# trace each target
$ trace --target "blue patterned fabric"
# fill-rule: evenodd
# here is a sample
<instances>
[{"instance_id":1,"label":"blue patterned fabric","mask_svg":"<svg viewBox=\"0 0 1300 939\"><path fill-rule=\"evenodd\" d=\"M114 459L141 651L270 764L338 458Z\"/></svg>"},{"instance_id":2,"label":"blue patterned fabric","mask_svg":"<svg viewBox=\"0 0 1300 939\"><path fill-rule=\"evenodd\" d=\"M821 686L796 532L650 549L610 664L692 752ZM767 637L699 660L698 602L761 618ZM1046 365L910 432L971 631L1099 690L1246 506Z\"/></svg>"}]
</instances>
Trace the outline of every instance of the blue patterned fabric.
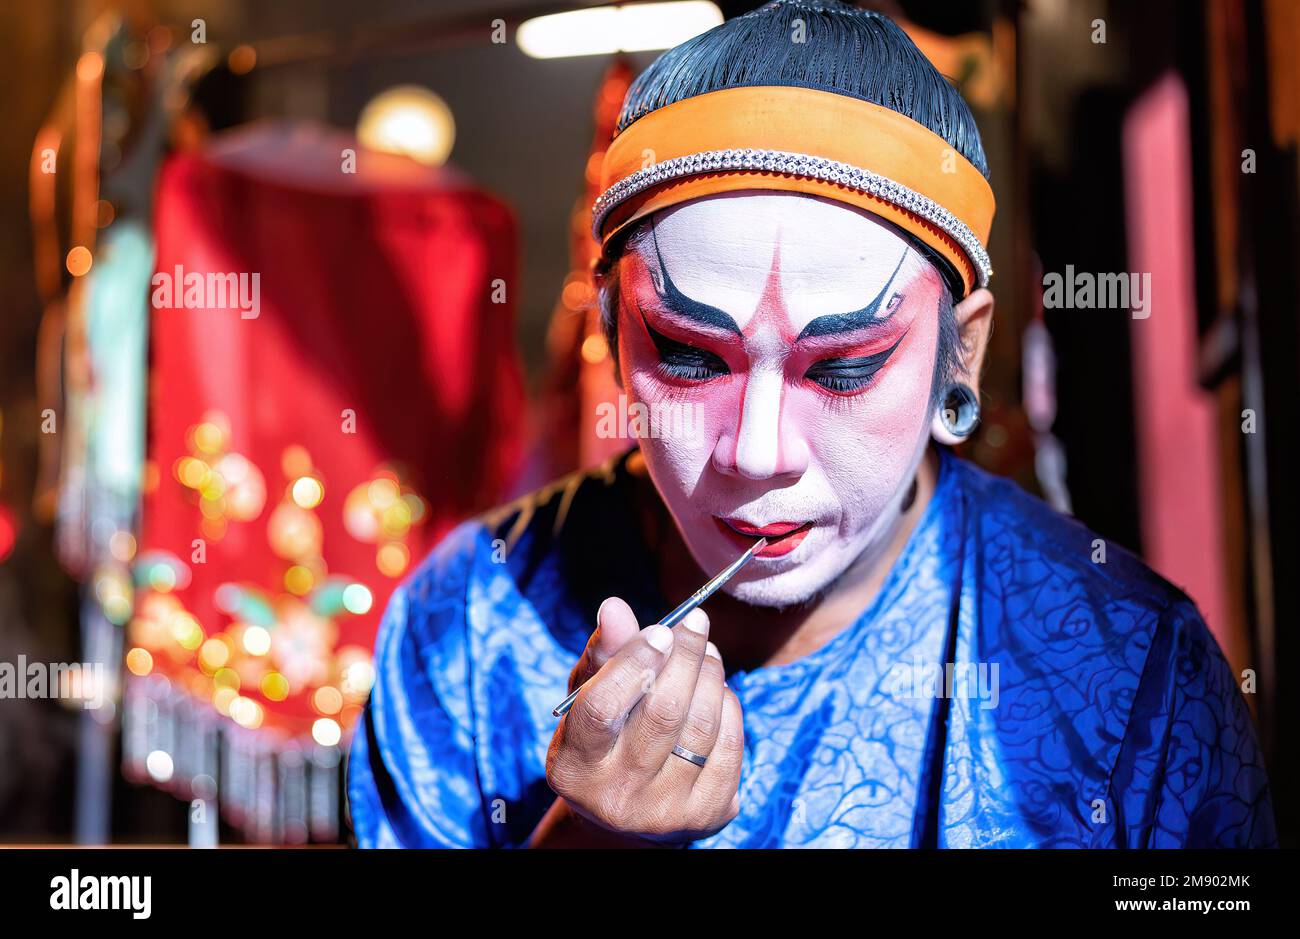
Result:
<instances>
[{"instance_id":1,"label":"blue patterned fabric","mask_svg":"<svg viewBox=\"0 0 1300 939\"><path fill-rule=\"evenodd\" d=\"M746 745L739 817L696 847L1244 847L1276 844L1269 790L1249 712L1221 653L1191 601L1117 545L1106 545L1103 563L1095 535L1038 500L943 451L936 492L873 604L830 643L799 661L727 676L743 707ZM605 596L621 595L647 624L675 604L657 595L654 560L635 536L626 457L597 471L571 478L455 530L392 598L376 644L376 684L351 748L348 785L353 826L360 846L390 847L522 847L554 798L543 775L557 704Z\"/></svg>"}]
</instances>

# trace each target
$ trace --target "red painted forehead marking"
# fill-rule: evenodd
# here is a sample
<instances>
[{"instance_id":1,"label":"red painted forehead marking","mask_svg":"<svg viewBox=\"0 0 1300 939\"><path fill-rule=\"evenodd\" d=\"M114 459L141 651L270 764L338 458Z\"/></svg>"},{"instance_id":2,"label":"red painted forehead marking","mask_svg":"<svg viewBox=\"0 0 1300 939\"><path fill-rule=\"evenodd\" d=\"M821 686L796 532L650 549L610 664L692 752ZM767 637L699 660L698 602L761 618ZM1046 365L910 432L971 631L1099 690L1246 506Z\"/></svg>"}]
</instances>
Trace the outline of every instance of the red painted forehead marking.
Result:
<instances>
[{"instance_id":1,"label":"red painted forehead marking","mask_svg":"<svg viewBox=\"0 0 1300 939\"><path fill-rule=\"evenodd\" d=\"M772 259L766 279L753 316L741 332L746 339L752 339L760 326L765 323L770 325L787 345L793 344L797 337L791 324L788 305L782 289L781 274L781 244L779 227L773 250Z\"/></svg>"}]
</instances>

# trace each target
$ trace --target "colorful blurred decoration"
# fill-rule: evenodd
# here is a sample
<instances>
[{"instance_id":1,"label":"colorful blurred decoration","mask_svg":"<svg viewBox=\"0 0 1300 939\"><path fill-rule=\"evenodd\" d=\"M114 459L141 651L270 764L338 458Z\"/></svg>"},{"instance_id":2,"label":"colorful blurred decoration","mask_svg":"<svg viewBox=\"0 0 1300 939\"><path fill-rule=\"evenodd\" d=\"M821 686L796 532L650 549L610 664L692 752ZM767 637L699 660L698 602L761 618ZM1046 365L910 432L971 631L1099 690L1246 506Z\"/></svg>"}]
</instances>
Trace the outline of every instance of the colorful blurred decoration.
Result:
<instances>
[{"instance_id":1,"label":"colorful blurred decoration","mask_svg":"<svg viewBox=\"0 0 1300 939\"><path fill-rule=\"evenodd\" d=\"M503 205L452 170L363 149L350 137L314 127L265 125L216 137L208 151L171 160L161 173L157 217L157 273L258 275L257 309L210 303L153 309L148 465L139 551L133 562L134 605L125 648L124 768L129 777L168 788L181 798L215 798L223 815L256 842L292 842L338 838L340 759L374 677L371 649L380 616L396 584L454 524L501 499L516 471L523 403L512 310L516 239L513 217Z\"/></svg>"},{"instance_id":2,"label":"colorful blurred decoration","mask_svg":"<svg viewBox=\"0 0 1300 939\"><path fill-rule=\"evenodd\" d=\"M103 11L85 30L74 69L33 142L29 187L35 275L44 310L37 339L37 397L42 421L33 514L41 523L56 522L56 552L64 568L85 585L79 619L80 653L85 661L112 663L121 659L121 625L129 618L134 596L126 565L134 552L143 477L148 366L149 279L154 267L154 238L150 229L156 172L172 140L172 131L191 102L190 91L211 57L207 45L174 44L167 28L152 26L144 9ZM102 689L106 706L82 712L73 835L80 843L102 843L109 838L113 731L118 712L118 676L113 672Z\"/></svg>"},{"instance_id":3,"label":"colorful blurred decoration","mask_svg":"<svg viewBox=\"0 0 1300 939\"><path fill-rule=\"evenodd\" d=\"M357 486L348 494L344 507L344 524L351 535L359 541L377 545L375 563L378 570L387 577L399 577L406 571L411 559L408 537L413 528L423 522L427 513L427 505L421 497L408 487L392 471L380 470L368 481Z\"/></svg>"},{"instance_id":4,"label":"colorful blurred decoration","mask_svg":"<svg viewBox=\"0 0 1300 939\"><path fill-rule=\"evenodd\" d=\"M226 450L230 436L229 419L221 412L210 412L186 434L191 455L176 460L174 471L175 479L196 494L202 517L201 530L208 539L219 540L223 537L229 521L251 521L260 515L266 500L265 481L260 471L243 456Z\"/></svg>"},{"instance_id":5,"label":"colorful blurred decoration","mask_svg":"<svg viewBox=\"0 0 1300 939\"><path fill-rule=\"evenodd\" d=\"M628 447L628 439L597 435L596 409L603 403L616 403L621 390L614 379L613 368L603 330L592 273L598 246L590 232L590 209L597 195L600 163L616 126L618 113L634 74L631 62L620 56L606 70L595 100L593 141L586 165L584 190L574 203L569 226L571 267L551 316L547 339L548 372L539 407L538 449L531 470L538 485L574 470L593 466Z\"/></svg>"}]
</instances>

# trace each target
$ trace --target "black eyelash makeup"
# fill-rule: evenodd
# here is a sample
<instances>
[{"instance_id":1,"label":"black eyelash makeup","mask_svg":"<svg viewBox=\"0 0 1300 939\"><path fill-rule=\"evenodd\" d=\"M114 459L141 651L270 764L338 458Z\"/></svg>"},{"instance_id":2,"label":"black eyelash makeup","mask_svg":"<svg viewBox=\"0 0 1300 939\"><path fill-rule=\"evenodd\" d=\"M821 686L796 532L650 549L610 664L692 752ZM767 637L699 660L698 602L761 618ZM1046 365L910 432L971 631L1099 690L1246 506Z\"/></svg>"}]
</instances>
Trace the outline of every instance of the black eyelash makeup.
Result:
<instances>
[{"instance_id":1,"label":"black eyelash makeup","mask_svg":"<svg viewBox=\"0 0 1300 939\"><path fill-rule=\"evenodd\" d=\"M867 356L833 358L816 362L805 374L805 378L836 394L852 394L866 389L873 381L877 373L901 343L902 335L889 348Z\"/></svg>"},{"instance_id":2,"label":"black eyelash makeup","mask_svg":"<svg viewBox=\"0 0 1300 939\"><path fill-rule=\"evenodd\" d=\"M660 356L659 368L663 374L673 379L700 382L706 381L731 373L723 358L714 353L676 340L657 331L650 325L641 310L644 325Z\"/></svg>"}]
</instances>

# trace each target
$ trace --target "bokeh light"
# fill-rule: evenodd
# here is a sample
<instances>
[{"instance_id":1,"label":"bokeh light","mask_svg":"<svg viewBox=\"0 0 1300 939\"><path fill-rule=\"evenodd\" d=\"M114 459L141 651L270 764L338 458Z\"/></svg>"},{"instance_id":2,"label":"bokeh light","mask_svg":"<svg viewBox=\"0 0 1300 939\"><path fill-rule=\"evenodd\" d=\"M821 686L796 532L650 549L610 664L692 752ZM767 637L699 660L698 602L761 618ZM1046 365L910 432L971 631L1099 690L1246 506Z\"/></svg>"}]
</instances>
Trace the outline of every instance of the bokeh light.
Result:
<instances>
[{"instance_id":1,"label":"bokeh light","mask_svg":"<svg viewBox=\"0 0 1300 939\"><path fill-rule=\"evenodd\" d=\"M263 676L260 686L263 695L269 700L278 702L286 699L290 691L290 686L288 680L281 673L272 671Z\"/></svg>"},{"instance_id":2,"label":"bokeh light","mask_svg":"<svg viewBox=\"0 0 1300 939\"><path fill-rule=\"evenodd\" d=\"M250 655L259 656L266 655L270 650L272 642L269 631L262 626L252 625L245 628L242 635L242 643L245 649Z\"/></svg>"},{"instance_id":3,"label":"bokeh light","mask_svg":"<svg viewBox=\"0 0 1300 939\"><path fill-rule=\"evenodd\" d=\"M67 270L75 277L80 277L89 272L92 266L92 256L90 250L83 246L75 246L67 253L66 264Z\"/></svg>"},{"instance_id":4,"label":"bokeh light","mask_svg":"<svg viewBox=\"0 0 1300 939\"><path fill-rule=\"evenodd\" d=\"M302 476L295 480L291 489L291 497L296 504L305 509L312 509L319 505L323 499L324 493L323 485L320 480L310 476Z\"/></svg>"},{"instance_id":5,"label":"bokeh light","mask_svg":"<svg viewBox=\"0 0 1300 939\"><path fill-rule=\"evenodd\" d=\"M344 589L342 600L345 609L354 614L359 615L369 612L373 603L373 595L367 587L361 584L352 584Z\"/></svg>"},{"instance_id":6,"label":"bokeh light","mask_svg":"<svg viewBox=\"0 0 1300 939\"><path fill-rule=\"evenodd\" d=\"M451 151L455 137L455 123L450 109L442 98L430 90L415 85L402 85L384 91L371 100L362 111L357 124L357 136L362 146L375 151L403 155L429 166L439 166L445 162Z\"/></svg>"},{"instance_id":7,"label":"bokeh light","mask_svg":"<svg viewBox=\"0 0 1300 939\"><path fill-rule=\"evenodd\" d=\"M128 671L137 676L147 676L153 669L153 659L151 653L144 648L134 647L127 654L125 660Z\"/></svg>"},{"instance_id":8,"label":"bokeh light","mask_svg":"<svg viewBox=\"0 0 1300 939\"><path fill-rule=\"evenodd\" d=\"M313 697L313 704L317 710L323 714L330 715L337 714L343 706L343 696L339 690L331 686L323 686L316 691Z\"/></svg>"},{"instance_id":9,"label":"bokeh light","mask_svg":"<svg viewBox=\"0 0 1300 939\"><path fill-rule=\"evenodd\" d=\"M174 772L174 764L171 755L162 750L153 750L146 758L146 768L151 778L160 783L170 782Z\"/></svg>"},{"instance_id":10,"label":"bokeh light","mask_svg":"<svg viewBox=\"0 0 1300 939\"><path fill-rule=\"evenodd\" d=\"M341 740L341 729L339 724L331 718L321 718L314 722L312 729L313 739L319 744L327 747L336 746Z\"/></svg>"}]
</instances>

